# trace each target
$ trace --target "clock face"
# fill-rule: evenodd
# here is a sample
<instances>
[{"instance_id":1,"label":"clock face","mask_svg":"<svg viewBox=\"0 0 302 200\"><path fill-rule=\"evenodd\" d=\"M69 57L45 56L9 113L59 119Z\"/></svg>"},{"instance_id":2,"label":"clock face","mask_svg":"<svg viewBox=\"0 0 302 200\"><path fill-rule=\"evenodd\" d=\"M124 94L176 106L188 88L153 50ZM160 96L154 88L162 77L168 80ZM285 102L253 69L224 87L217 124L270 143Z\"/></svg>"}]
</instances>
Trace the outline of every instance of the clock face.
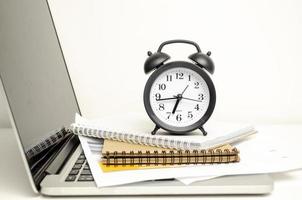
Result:
<instances>
[{"instance_id":1,"label":"clock face","mask_svg":"<svg viewBox=\"0 0 302 200\"><path fill-rule=\"evenodd\" d=\"M189 68L179 67L175 67L164 71L156 77L150 89L149 98L150 105L153 112L159 120L168 125L174 127L184 127L189 126L197 122L204 116L208 109L210 102L210 93L209 88L206 82L200 74L193 70Z\"/></svg>"}]
</instances>

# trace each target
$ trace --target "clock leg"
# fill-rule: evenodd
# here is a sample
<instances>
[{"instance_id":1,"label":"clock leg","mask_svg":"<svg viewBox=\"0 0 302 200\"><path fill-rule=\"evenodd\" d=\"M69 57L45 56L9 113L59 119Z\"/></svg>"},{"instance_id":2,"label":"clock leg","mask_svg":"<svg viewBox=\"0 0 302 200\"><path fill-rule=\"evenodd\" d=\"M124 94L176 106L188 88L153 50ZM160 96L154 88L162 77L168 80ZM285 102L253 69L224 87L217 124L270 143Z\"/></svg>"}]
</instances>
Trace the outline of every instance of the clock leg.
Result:
<instances>
[{"instance_id":1,"label":"clock leg","mask_svg":"<svg viewBox=\"0 0 302 200\"><path fill-rule=\"evenodd\" d=\"M203 127L198 128L200 129L204 136L208 135L207 134L207 133L204 129Z\"/></svg>"},{"instance_id":2,"label":"clock leg","mask_svg":"<svg viewBox=\"0 0 302 200\"><path fill-rule=\"evenodd\" d=\"M156 125L154 129L151 133L153 135L157 134L155 133L161 128Z\"/></svg>"}]
</instances>

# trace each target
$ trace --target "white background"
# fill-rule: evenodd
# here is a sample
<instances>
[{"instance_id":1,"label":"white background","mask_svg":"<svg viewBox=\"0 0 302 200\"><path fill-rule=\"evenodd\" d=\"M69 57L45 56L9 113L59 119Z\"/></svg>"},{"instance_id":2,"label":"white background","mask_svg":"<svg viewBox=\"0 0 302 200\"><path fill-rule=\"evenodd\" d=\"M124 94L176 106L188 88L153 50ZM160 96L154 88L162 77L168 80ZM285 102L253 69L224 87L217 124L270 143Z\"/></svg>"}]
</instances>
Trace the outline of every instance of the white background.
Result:
<instances>
[{"instance_id":1,"label":"white background","mask_svg":"<svg viewBox=\"0 0 302 200\"><path fill-rule=\"evenodd\" d=\"M217 92L217 104L214 114L214 118L224 120L279 123L302 123L302 61L301 57L302 49L302 2L298 0L270 1L257 0L252 1L238 0L227 1L175 0L88 0L50 0L50 5L79 103L83 114L87 117L94 118L131 112L145 112L143 105L143 91L145 83L149 75L144 75L143 66L148 50L156 51L160 43L166 40L179 38L196 41L204 52L210 50L216 66L216 70L213 77ZM163 49L175 59L185 59L196 50L188 45L173 45ZM0 126L5 127L9 125L2 94L0 101Z\"/></svg>"}]
</instances>

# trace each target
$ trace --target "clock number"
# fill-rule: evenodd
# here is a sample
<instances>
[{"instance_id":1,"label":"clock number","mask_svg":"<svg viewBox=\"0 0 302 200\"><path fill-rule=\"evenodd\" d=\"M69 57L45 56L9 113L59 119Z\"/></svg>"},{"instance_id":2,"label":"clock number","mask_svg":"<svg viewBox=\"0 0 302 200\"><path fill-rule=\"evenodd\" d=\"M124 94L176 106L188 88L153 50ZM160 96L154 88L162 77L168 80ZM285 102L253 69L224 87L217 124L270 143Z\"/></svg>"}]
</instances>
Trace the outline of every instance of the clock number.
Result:
<instances>
[{"instance_id":1,"label":"clock number","mask_svg":"<svg viewBox=\"0 0 302 200\"><path fill-rule=\"evenodd\" d=\"M161 102L159 105L159 110L162 111L165 109L164 106L163 102L162 104Z\"/></svg>"},{"instance_id":2,"label":"clock number","mask_svg":"<svg viewBox=\"0 0 302 200\"><path fill-rule=\"evenodd\" d=\"M168 75L167 74L166 79L167 82L172 81L172 75Z\"/></svg>"},{"instance_id":3,"label":"clock number","mask_svg":"<svg viewBox=\"0 0 302 200\"><path fill-rule=\"evenodd\" d=\"M170 119L171 113L172 112L166 112L167 116L168 114L167 119Z\"/></svg>"},{"instance_id":4,"label":"clock number","mask_svg":"<svg viewBox=\"0 0 302 200\"><path fill-rule=\"evenodd\" d=\"M193 116L192 111L188 111L188 118L191 118L192 120Z\"/></svg>"},{"instance_id":5,"label":"clock number","mask_svg":"<svg viewBox=\"0 0 302 200\"><path fill-rule=\"evenodd\" d=\"M185 74L181 73L176 73L176 79L183 79L183 75Z\"/></svg>"},{"instance_id":6,"label":"clock number","mask_svg":"<svg viewBox=\"0 0 302 200\"><path fill-rule=\"evenodd\" d=\"M198 82L196 82L194 83L195 87L193 88L198 89L199 89L199 84L201 83Z\"/></svg>"},{"instance_id":7,"label":"clock number","mask_svg":"<svg viewBox=\"0 0 302 200\"><path fill-rule=\"evenodd\" d=\"M182 120L182 116L183 115L180 114L176 115L176 119L177 121L181 121Z\"/></svg>"},{"instance_id":8,"label":"clock number","mask_svg":"<svg viewBox=\"0 0 302 200\"><path fill-rule=\"evenodd\" d=\"M188 75L188 80L191 81L191 75Z\"/></svg>"},{"instance_id":9,"label":"clock number","mask_svg":"<svg viewBox=\"0 0 302 200\"><path fill-rule=\"evenodd\" d=\"M159 84L159 90L165 90L166 89L166 85L164 84Z\"/></svg>"},{"instance_id":10,"label":"clock number","mask_svg":"<svg viewBox=\"0 0 302 200\"><path fill-rule=\"evenodd\" d=\"M155 96L156 100L162 99L161 98L161 97L160 93L156 93Z\"/></svg>"},{"instance_id":11,"label":"clock number","mask_svg":"<svg viewBox=\"0 0 302 200\"><path fill-rule=\"evenodd\" d=\"M204 100L204 94L200 93L202 94L198 94L198 100Z\"/></svg>"},{"instance_id":12,"label":"clock number","mask_svg":"<svg viewBox=\"0 0 302 200\"><path fill-rule=\"evenodd\" d=\"M198 111L200 108L199 109L199 104L198 104L193 108Z\"/></svg>"}]
</instances>

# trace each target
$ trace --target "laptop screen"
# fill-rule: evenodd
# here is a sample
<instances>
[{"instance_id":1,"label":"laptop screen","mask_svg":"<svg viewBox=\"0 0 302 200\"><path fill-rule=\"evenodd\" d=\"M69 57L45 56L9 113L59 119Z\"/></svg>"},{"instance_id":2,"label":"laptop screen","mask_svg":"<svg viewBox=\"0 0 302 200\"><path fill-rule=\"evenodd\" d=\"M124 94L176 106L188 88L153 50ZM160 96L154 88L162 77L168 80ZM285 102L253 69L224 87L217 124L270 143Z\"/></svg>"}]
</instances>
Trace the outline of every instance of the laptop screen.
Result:
<instances>
[{"instance_id":1,"label":"laptop screen","mask_svg":"<svg viewBox=\"0 0 302 200\"><path fill-rule=\"evenodd\" d=\"M9 1L7 6L0 10L1 14L0 61L0 73L2 82L16 128L20 137L25 152L35 145L41 140L65 126L69 126L74 120L75 113L80 112L65 62L57 36L48 5L46 1Z\"/></svg>"}]
</instances>

